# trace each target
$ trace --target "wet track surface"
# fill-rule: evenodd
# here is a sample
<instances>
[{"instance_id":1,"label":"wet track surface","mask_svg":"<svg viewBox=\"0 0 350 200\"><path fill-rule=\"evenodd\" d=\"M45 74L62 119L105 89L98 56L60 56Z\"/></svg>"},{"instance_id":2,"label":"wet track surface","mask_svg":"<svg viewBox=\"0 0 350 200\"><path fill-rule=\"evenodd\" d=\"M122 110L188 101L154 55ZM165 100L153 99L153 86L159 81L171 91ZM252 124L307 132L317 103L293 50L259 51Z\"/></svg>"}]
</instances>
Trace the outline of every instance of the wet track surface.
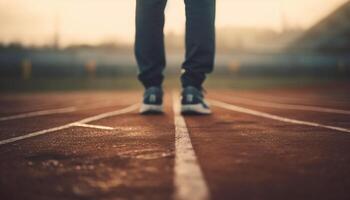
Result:
<instances>
[{"instance_id":1,"label":"wet track surface","mask_svg":"<svg viewBox=\"0 0 350 200\"><path fill-rule=\"evenodd\" d=\"M341 131L287 122L213 106L214 115L206 116L184 116L194 152L203 175L203 179L211 199L350 199L350 133L345 131L350 129L350 96L346 92L348 88L312 88L306 89L243 91L209 91L209 98L231 105L276 116L345 129ZM175 130L172 94L167 92L165 102L166 114L141 116L136 109L123 113L99 118L86 124L91 127L69 126L40 135L22 139L0 145L0 199L8 200L15 199L172 199L178 192L175 182L178 175L176 159ZM113 111L124 109L138 102L142 95L141 91L119 92L75 92L65 93L7 94L0 97L0 117L4 118L0 123L0 141L23 136L35 132L64 126L71 123ZM70 107L75 109L62 113L49 113L5 120L9 116L16 116L21 114ZM187 199L193 199L188 194Z\"/></svg>"}]
</instances>

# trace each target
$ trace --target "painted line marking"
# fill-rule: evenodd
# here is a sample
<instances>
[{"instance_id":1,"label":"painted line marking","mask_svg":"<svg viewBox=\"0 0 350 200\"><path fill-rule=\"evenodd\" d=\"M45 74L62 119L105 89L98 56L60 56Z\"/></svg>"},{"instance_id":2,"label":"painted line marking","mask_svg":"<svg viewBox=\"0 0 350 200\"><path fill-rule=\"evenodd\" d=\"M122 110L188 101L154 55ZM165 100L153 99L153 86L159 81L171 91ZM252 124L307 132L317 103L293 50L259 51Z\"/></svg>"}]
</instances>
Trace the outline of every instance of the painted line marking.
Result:
<instances>
[{"instance_id":1,"label":"painted line marking","mask_svg":"<svg viewBox=\"0 0 350 200\"><path fill-rule=\"evenodd\" d=\"M180 104L179 100L173 92L173 107L174 113L175 135L175 167L174 165L175 176L174 180L175 186L175 190L174 199L179 200L206 200L210 199L210 196L207 184L205 180L194 151L189 134L185 121L180 112Z\"/></svg>"},{"instance_id":2,"label":"painted line marking","mask_svg":"<svg viewBox=\"0 0 350 200\"><path fill-rule=\"evenodd\" d=\"M295 96L278 96L271 94L263 94L259 93L261 94L254 94L255 98L256 97L262 98L266 100L266 98L268 99L272 99L280 101L298 101L303 100L306 98L308 99L321 98L327 102L332 103L347 103L347 101L338 99L336 100L337 99L326 98L330 96L328 95L329 96L322 95L320 98L320 95L314 96L316 95L307 95L303 94L303 99Z\"/></svg>"},{"instance_id":3,"label":"painted line marking","mask_svg":"<svg viewBox=\"0 0 350 200\"><path fill-rule=\"evenodd\" d=\"M34 117L50 115L67 113L74 112L80 110L86 110L98 108L101 108L113 105L113 101L102 101L104 102L99 102L86 105L78 106L73 106L64 108L54 109L50 109L46 110L36 111L20 114L18 114L10 116L0 117L0 121L5 121L19 119Z\"/></svg>"},{"instance_id":4,"label":"painted line marking","mask_svg":"<svg viewBox=\"0 0 350 200\"><path fill-rule=\"evenodd\" d=\"M303 125L315 127L324 128L332 130L334 130L342 132L350 133L350 129L343 128L334 126L325 125L313 122L299 120L288 118L283 117L275 115L246 108L223 102L214 100L210 100L211 104L215 106L229 110L243 113L257 116L261 117L275 120L289 123Z\"/></svg>"},{"instance_id":5,"label":"painted line marking","mask_svg":"<svg viewBox=\"0 0 350 200\"><path fill-rule=\"evenodd\" d=\"M350 115L350 111L349 110L337 109L323 107L315 106L300 105L292 104L288 104L272 102L262 101L244 97L240 97L234 96L236 97L231 97L229 98L236 99L239 101L243 104L256 106L273 108L284 109L296 110L309 111L321 112L328 113L341 114Z\"/></svg>"},{"instance_id":6,"label":"painted line marking","mask_svg":"<svg viewBox=\"0 0 350 200\"><path fill-rule=\"evenodd\" d=\"M75 122L60 126L30 133L29 133L25 135L12 138L0 141L0 145L4 145L7 144L26 139L53 132L65 129L76 126L76 124L87 124L87 123L114 116L128 113L137 110L139 106L139 104L135 104L130 106L123 109L118 110L110 112L104 113L94 116L80 120Z\"/></svg>"},{"instance_id":7,"label":"painted line marking","mask_svg":"<svg viewBox=\"0 0 350 200\"><path fill-rule=\"evenodd\" d=\"M53 109L37 111L20 114L9 116L4 117L0 117L0 121L5 121L17 119L21 119L26 118L40 116L56 114L60 114L65 113L74 112L77 110L76 107L67 107L65 108Z\"/></svg>"},{"instance_id":8,"label":"painted line marking","mask_svg":"<svg viewBox=\"0 0 350 200\"><path fill-rule=\"evenodd\" d=\"M106 126L97 125L85 124L80 123L77 123L73 125L75 126L89 128L97 129L106 130L114 130L114 128Z\"/></svg>"}]
</instances>

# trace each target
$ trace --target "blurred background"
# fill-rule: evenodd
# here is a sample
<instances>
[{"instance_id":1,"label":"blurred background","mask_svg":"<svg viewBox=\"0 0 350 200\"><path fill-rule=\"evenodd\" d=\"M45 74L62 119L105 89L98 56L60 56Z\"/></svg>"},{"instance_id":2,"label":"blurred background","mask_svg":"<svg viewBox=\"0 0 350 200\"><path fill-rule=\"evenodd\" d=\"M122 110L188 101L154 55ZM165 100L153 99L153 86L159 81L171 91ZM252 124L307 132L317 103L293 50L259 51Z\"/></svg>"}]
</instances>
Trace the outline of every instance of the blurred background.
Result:
<instances>
[{"instance_id":1,"label":"blurred background","mask_svg":"<svg viewBox=\"0 0 350 200\"><path fill-rule=\"evenodd\" d=\"M119 89L142 88L136 79L137 68L133 53L135 1L115 0L1 0L0 5L0 92L34 91L51 90ZM210 77L206 84L208 88L262 88L267 87L306 86L311 84L348 83L350 78L350 0L217 0L217 52L215 73ZM167 80L166 85L171 86L179 85L177 76L184 57L184 6L182 0L167 0L165 35L168 65L166 70Z\"/></svg>"}]
</instances>

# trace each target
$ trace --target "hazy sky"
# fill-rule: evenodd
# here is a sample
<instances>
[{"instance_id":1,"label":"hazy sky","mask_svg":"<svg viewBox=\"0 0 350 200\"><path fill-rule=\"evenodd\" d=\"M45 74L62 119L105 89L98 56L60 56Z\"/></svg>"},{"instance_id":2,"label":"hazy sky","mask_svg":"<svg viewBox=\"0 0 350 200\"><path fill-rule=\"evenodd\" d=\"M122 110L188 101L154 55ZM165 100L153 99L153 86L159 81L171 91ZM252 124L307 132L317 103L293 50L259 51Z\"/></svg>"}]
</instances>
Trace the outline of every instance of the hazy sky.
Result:
<instances>
[{"instance_id":1,"label":"hazy sky","mask_svg":"<svg viewBox=\"0 0 350 200\"><path fill-rule=\"evenodd\" d=\"M122 42L132 42L134 34L134 20L135 0L0 0L0 41L4 42L17 41L23 42L27 44L46 44L52 41L55 24L59 24L60 29L61 45L66 45L72 43L88 43L92 44L107 41L118 40ZM306 28L311 26L347 0L217 0L217 27L232 26L238 26L272 28L276 30L280 30L283 16L290 25ZM184 28L184 9L183 0L168 0L166 15L167 20L166 31L182 32Z\"/></svg>"}]
</instances>

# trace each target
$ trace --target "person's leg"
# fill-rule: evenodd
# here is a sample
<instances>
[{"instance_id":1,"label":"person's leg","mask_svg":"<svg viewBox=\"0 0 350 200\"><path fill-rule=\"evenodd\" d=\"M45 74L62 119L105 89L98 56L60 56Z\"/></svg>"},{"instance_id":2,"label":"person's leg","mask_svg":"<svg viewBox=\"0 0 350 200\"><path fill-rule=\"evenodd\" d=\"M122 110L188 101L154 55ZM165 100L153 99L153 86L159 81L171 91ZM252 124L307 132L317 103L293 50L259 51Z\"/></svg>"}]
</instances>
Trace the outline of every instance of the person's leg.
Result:
<instances>
[{"instance_id":1,"label":"person's leg","mask_svg":"<svg viewBox=\"0 0 350 200\"><path fill-rule=\"evenodd\" d=\"M183 64L183 72L181 78L183 88L182 95L182 103L181 112L184 114L210 114L211 112L209 105L205 101L202 89L202 85L206 77L206 74L212 72L214 64L215 48L215 0L185 0L186 10L186 58Z\"/></svg>"},{"instance_id":2,"label":"person's leg","mask_svg":"<svg viewBox=\"0 0 350 200\"><path fill-rule=\"evenodd\" d=\"M163 79L163 74L162 74L166 64L165 58L164 41L163 31L164 23L164 11L166 4L167 0L137 0L136 13L136 27L135 50L135 54L136 58L139 68L139 75L138 77L145 87L145 88L154 87L152 86L160 87L162 83Z\"/></svg>"},{"instance_id":3,"label":"person's leg","mask_svg":"<svg viewBox=\"0 0 350 200\"><path fill-rule=\"evenodd\" d=\"M215 48L215 10L216 0L185 0L186 10L186 58L183 64L183 71L181 79L182 81L182 85L185 89L185 87L192 86L201 89L201 88L206 76L206 74L212 72L214 64Z\"/></svg>"}]
</instances>

